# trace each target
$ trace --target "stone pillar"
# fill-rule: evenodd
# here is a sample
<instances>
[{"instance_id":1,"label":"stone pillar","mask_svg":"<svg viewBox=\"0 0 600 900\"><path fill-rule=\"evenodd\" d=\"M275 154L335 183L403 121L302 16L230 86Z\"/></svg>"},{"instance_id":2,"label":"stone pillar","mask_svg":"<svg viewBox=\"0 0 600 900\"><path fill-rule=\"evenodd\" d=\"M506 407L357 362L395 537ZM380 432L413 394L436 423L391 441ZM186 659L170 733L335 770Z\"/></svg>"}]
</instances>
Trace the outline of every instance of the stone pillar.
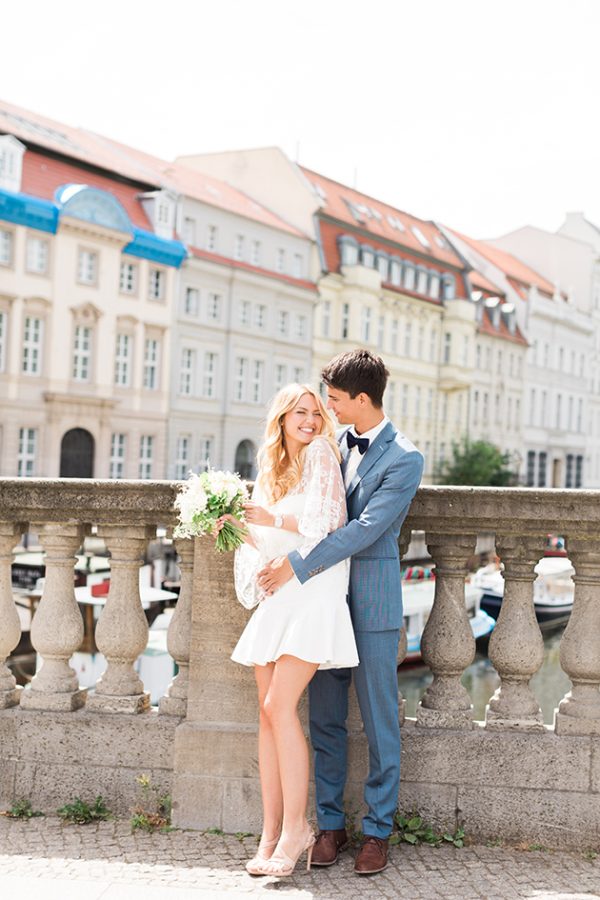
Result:
<instances>
[{"instance_id":1,"label":"stone pillar","mask_svg":"<svg viewBox=\"0 0 600 900\"><path fill-rule=\"evenodd\" d=\"M399 545L400 565L402 570L402 560L408 549L411 538L411 531L406 528L402 528L399 540ZM397 659L397 665L400 666L406 657L407 653L407 639L406 628L402 627L400 635ZM405 714L406 702L399 688L398 696L399 712L399 719L400 725L403 725L406 717Z\"/></svg>"},{"instance_id":2,"label":"stone pillar","mask_svg":"<svg viewBox=\"0 0 600 900\"><path fill-rule=\"evenodd\" d=\"M434 678L420 702L417 711L417 726L473 729L473 708L469 694L461 683L462 672L474 660L475 644L465 604L465 580L467 572L467 560L472 555L476 538L476 534L447 535L440 533L428 533L426 538L429 549L435 563L436 582L434 604L421 639L421 647L423 659L432 671Z\"/></svg>"},{"instance_id":3,"label":"stone pillar","mask_svg":"<svg viewBox=\"0 0 600 900\"><path fill-rule=\"evenodd\" d=\"M159 700L159 713L164 714L185 717L187 710L191 629L191 616L192 600L194 544L192 540L182 538L175 541L175 546L179 555L180 581L180 589L175 611L168 629L167 644L169 652L178 665L179 672L169 686L166 696Z\"/></svg>"},{"instance_id":4,"label":"stone pillar","mask_svg":"<svg viewBox=\"0 0 600 900\"><path fill-rule=\"evenodd\" d=\"M600 735L600 541L568 540L569 557L576 571L573 609L560 645L560 664L572 681L572 689L561 702L555 714L555 729L558 734Z\"/></svg>"},{"instance_id":5,"label":"stone pillar","mask_svg":"<svg viewBox=\"0 0 600 900\"><path fill-rule=\"evenodd\" d=\"M46 552L45 561L46 568L43 595L32 621L31 634L32 644L43 660L42 667L33 679L30 687L21 693L21 706L26 709L71 711L84 706L87 691L79 688L77 676L69 664L70 657L81 645L84 634L83 619L75 598L74 589L74 570L75 554L83 539L83 528L80 524L48 523L38 524L32 523L31 528L37 533Z\"/></svg>"},{"instance_id":6,"label":"stone pillar","mask_svg":"<svg viewBox=\"0 0 600 900\"><path fill-rule=\"evenodd\" d=\"M504 565L505 590L499 616L490 639L488 654L501 679L501 683L486 709L486 728L537 731L544 730L542 713L536 698L529 684L531 678L542 665L544 652L543 638L536 618L533 597L533 583L536 577L534 569L541 555L540 538L515 535L497 536L497 548Z\"/></svg>"},{"instance_id":7,"label":"stone pillar","mask_svg":"<svg viewBox=\"0 0 600 900\"><path fill-rule=\"evenodd\" d=\"M173 799L173 822L175 826L203 829L214 826L229 832L244 830L258 832L261 826L262 814L257 755L258 710L253 669L230 661L230 655L251 613L239 604L235 595L232 553L216 553L212 537L194 539L194 563L187 717L176 729L174 756Z\"/></svg>"},{"instance_id":8,"label":"stone pillar","mask_svg":"<svg viewBox=\"0 0 600 900\"><path fill-rule=\"evenodd\" d=\"M89 696L88 708L94 712L134 714L149 710L150 698L133 666L137 658L146 649L148 638L148 625L141 603L139 587L139 571L147 538L145 529L128 526L103 526L98 532L105 540L111 555L111 576L109 594L96 628L95 636L96 644L107 660L107 669L96 684L95 693Z\"/></svg>"},{"instance_id":9,"label":"stone pillar","mask_svg":"<svg viewBox=\"0 0 600 900\"><path fill-rule=\"evenodd\" d=\"M19 642L21 633L20 621L13 598L11 576L12 550L17 542L24 528L11 522L0 522L0 710L17 705L22 688L17 686L15 678L6 664L6 659Z\"/></svg>"}]
</instances>

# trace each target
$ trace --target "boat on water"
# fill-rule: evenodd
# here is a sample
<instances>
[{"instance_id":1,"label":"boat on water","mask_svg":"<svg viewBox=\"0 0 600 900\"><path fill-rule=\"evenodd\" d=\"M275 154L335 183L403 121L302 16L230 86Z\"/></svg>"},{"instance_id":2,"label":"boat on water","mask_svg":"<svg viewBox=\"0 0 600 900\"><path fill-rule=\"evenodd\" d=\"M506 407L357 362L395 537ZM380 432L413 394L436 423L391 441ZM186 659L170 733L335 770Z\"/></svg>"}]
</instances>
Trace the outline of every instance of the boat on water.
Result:
<instances>
[{"instance_id":1,"label":"boat on water","mask_svg":"<svg viewBox=\"0 0 600 900\"><path fill-rule=\"evenodd\" d=\"M569 560L564 556L544 556L535 567L535 571L538 576L533 585L533 598L536 617L542 630L550 630L564 625L568 620L573 606L574 584L572 578L574 570ZM499 614L504 592L503 564L497 561L493 561L477 570L473 577L473 582L482 592L480 604L482 609L496 620Z\"/></svg>"},{"instance_id":2,"label":"boat on water","mask_svg":"<svg viewBox=\"0 0 600 900\"><path fill-rule=\"evenodd\" d=\"M402 572L403 615L407 638L407 652L403 663L414 663L421 660L421 637L433 605L435 590L435 575L433 570L425 566L412 566ZM483 648L495 626L495 620L479 606L483 591L468 578L465 583L465 602L473 635L479 647Z\"/></svg>"}]
</instances>

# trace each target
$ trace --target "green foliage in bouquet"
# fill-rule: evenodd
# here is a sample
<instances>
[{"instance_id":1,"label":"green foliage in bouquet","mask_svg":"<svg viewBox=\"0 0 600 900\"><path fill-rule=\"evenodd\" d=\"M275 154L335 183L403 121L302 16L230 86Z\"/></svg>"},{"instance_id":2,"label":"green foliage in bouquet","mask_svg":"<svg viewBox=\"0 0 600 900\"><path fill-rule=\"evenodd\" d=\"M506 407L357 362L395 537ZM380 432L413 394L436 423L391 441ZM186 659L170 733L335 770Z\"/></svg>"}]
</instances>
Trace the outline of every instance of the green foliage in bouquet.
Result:
<instances>
[{"instance_id":1,"label":"green foliage in bouquet","mask_svg":"<svg viewBox=\"0 0 600 900\"><path fill-rule=\"evenodd\" d=\"M175 501L179 521L174 531L174 537L190 537L213 534L217 518L228 514L244 523L244 504L248 498L246 486L237 474L210 470L197 475L192 473L179 492ZM218 553L234 550L242 544L247 530L227 520L217 536L215 546Z\"/></svg>"}]
</instances>

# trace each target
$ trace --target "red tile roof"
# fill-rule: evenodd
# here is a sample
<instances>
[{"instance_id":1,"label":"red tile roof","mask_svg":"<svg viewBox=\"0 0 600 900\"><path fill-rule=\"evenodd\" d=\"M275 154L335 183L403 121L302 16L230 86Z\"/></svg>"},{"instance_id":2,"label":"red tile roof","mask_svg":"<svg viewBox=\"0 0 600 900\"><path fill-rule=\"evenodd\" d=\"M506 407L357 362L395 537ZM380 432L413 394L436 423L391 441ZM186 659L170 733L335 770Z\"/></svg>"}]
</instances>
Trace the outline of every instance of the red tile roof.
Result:
<instances>
[{"instance_id":1,"label":"red tile roof","mask_svg":"<svg viewBox=\"0 0 600 900\"><path fill-rule=\"evenodd\" d=\"M518 326L517 326L513 335L510 331L501 316L498 328L495 328L491 320L490 315L488 310L484 308L484 313L481 321L478 326L478 332L492 336L501 339L510 341L526 347L530 345L523 335Z\"/></svg>"},{"instance_id":2,"label":"red tile roof","mask_svg":"<svg viewBox=\"0 0 600 900\"><path fill-rule=\"evenodd\" d=\"M153 230L139 199L140 189L103 175L91 172L87 168L68 162L56 159L40 152L26 150L23 158L22 189L24 193L53 201L56 188L66 184L83 184L108 191L121 202L133 224L145 230Z\"/></svg>"},{"instance_id":3,"label":"red tile roof","mask_svg":"<svg viewBox=\"0 0 600 900\"><path fill-rule=\"evenodd\" d=\"M150 188L164 187L276 229L304 237L302 232L242 192L219 180L176 163L172 163L86 130L66 125L0 100L0 133L11 133L28 146L38 146L94 167L116 174ZM92 183L87 177L84 183Z\"/></svg>"},{"instance_id":4,"label":"red tile roof","mask_svg":"<svg viewBox=\"0 0 600 900\"><path fill-rule=\"evenodd\" d=\"M459 269L464 269L464 264L434 223L420 219L306 168L300 167L307 180L315 187L321 199L321 213L346 223L367 233L375 239L380 238L417 253L421 257L426 256ZM414 232L413 228L419 229L429 245L425 247ZM401 222L401 228L394 227L393 221ZM357 215L353 215L352 208L356 211Z\"/></svg>"},{"instance_id":5,"label":"red tile roof","mask_svg":"<svg viewBox=\"0 0 600 900\"><path fill-rule=\"evenodd\" d=\"M288 284L317 293L317 284L306 279L301 279L282 273L276 272L252 265L243 261L233 259L195 247L189 247L190 253L195 257L220 264L243 270L263 276L269 277Z\"/></svg>"},{"instance_id":6,"label":"red tile roof","mask_svg":"<svg viewBox=\"0 0 600 900\"><path fill-rule=\"evenodd\" d=\"M473 287L486 293L491 296L495 296L504 297L505 295L503 291L475 268L468 273L468 279Z\"/></svg>"},{"instance_id":7,"label":"red tile roof","mask_svg":"<svg viewBox=\"0 0 600 900\"><path fill-rule=\"evenodd\" d=\"M461 239L504 272L509 279L513 279L527 287L536 286L540 292L553 296L555 291L554 285L541 275L516 257L509 253L485 242L476 240L459 233L455 232Z\"/></svg>"}]
</instances>

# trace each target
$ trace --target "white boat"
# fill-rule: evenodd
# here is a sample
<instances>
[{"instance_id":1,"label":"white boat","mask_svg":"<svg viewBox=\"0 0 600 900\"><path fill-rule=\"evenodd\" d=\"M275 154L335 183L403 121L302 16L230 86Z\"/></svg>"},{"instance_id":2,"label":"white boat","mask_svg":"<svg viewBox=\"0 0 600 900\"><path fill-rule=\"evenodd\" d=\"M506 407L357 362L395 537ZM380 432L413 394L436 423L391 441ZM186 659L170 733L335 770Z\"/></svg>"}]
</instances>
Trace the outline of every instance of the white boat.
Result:
<instances>
[{"instance_id":1,"label":"white boat","mask_svg":"<svg viewBox=\"0 0 600 900\"><path fill-rule=\"evenodd\" d=\"M421 637L433 605L435 590L435 577L431 573L422 578L403 579L402 586L404 626L407 634L407 653L404 662L414 662L421 659ZM468 579L465 584L465 604L468 612L471 629L475 639L481 641L487 638L493 629L496 621L479 607L482 591Z\"/></svg>"},{"instance_id":2,"label":"white boat","mask_svg":"<svg viewBox=\"0 0 600 900\"><path fill-rule=\"evenodd\" d=\"M563 556L548 556L541 559L534 570L538 576L533 585L533 598L536 617L542 630L547 630L563 625L568 619L573 606L574 588L573 576L574 570L569 560ZM499 614L504 592L503 563L493 562L479 569L473 576L473 582L482 590L481 607L496 620Z\"/></svg>"}]
</instances>

